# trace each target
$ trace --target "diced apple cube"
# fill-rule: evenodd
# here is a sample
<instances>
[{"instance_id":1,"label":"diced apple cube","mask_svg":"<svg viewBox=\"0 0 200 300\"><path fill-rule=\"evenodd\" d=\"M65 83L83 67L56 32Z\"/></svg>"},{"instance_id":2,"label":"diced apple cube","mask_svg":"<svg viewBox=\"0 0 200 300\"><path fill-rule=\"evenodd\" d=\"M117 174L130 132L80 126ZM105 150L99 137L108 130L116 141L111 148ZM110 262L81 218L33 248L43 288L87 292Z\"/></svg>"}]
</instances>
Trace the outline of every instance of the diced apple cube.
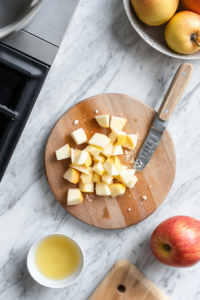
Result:
<instances>
[{"instance_id":1,"label":"diced apple cube","mask_svg":"<svg viewBox=\"0 0 200 300\"><path fill-rule=\"evenodd\" d=\"M120 173L122 170L122 165L118 157L116 155L114 158L114 163L116 168Z\"/></svg>"},{"instance_id":2,"label":"diced apple cube","mask_svg":"<svg viewBox=\"0 0 200 300\"><path fill-rule=\"evenodd\" d=\"M138 134L131 134L127 136L129 137L128 138L132 145L133 150L134 150L137 144L138 138Z\"/></svg>"},{"instance_id":3,"label":"diced apple cube","mask_svg":"<svg viewBox=\"0 0 200 300\"><path fill-rule=\"evenodd\" d=\"M97 122L100 126L105 128L109 128L109 115L103 115L99 116L96 116L95 118Z\"/></svg>"},{"instance_id":4,"label":"diced apple cube","mask_svg":"<svg viewBox=\"0 0 200 300\"><path fill-rule=\"evenodd\" d=\"M107 157L111 157L111 156L113 152L113 145L114 144L110 143L107 148L102 150L102 154Z\"/></svg>"},{"instance_id":5,"label":"diced apple cube","mask_svg":"<svg viewBox=\"0 0 200 300\"><path fill-rule=\"evenodd\" d=\"M111 195L111 192L109 187L108 184L107 184L103 182L98 182L100 183L96 183L96 195L101 196L107 196Z\"/></svg>"},{"instance_id":6,"label":"diced apple cube","mask_svg":"<svg viewBox=\"0 0 200 300\"><path fill-rule=\"evenodd\" d=\"M81 192L78 188L76 189L68 189L67 205L77 205L83 202L83 197Z\"/></svg>"},{"instance_id":7,"label":"diced apple cube","mask_svg":"<svg viewBox=\"0 0 200 300\"><path fill-rule=\"evenodd\" d=\"M129 184L128 183L132 178L135 174L135 170L133 169L127 169L127 170L120 172L119 176L121 180L122 179L123 180L125 184Z\"/></svg>"},{"instance_id":8,"label":"diced apple cube","mask_svg":"<svg viewBox=\"0 0 200 300\"><path fill-rule=\"evenodd\" d=\"M79 183L79 187L80 191L89 193L93 193L94 191L94 184L93 182L89 183L83 183L81 179L80 179Z\"/></svg>"},{"instance_id":9,"label":"diced apple cube","mask_svg":"<svg viewBox=\"0 0 200 300\"><path fill-rule=\"evenodd\" d=\"M116 179L116 180L124 185L126 185L124 181L119 177L119 175L113 177Z\"/></svg>"},{"instance_id":10,"label":"diced apple cube","mask_svg":"<svg viewBox=\"0 0 200 300\"><path fill-rule=\"evenodd\" d=\"M120 172L116 169L113 159L109 158L108 158L104 164L105 165L103 165L107 172L110 176L118 175L119 173Z\"/></svg>"},{"instance_id":11,"label":"diced apple cube","mask_svg":"<svg viewBox=\"0 0 200 300\"><path fill-rule=\"evenodd\" d=\"M81 165L85 164L85 163L87 160L89 156L89 153L84 150L82 151L76 156L75 157L74 165Z\"/></svg>"},{"instance_id":12,"label":"diced apple cube","mask_svg":"<svg viewBox=\"0 0 200 300\"><path fill-rule=\"evenodd\" d=\"M82 173L88 174L89 176L89 169L83 166L75 166L72 164L70 164L69 167L70 167L77 170Z\"/></svg>"},{"instance_id":13,"label":"diced apple cube","mask_svg":"<svg viewBox=\"0 0 200 300\"><path fill-rule=\"evenodd\" d=\"M88 152L92 155L95 156L97 156L101 153L102 149L98 147L92 145L88 145L84 150Z\"/></svg>"},{"instance_id":14,"label":"diced apple cube","mask_svg":"<svg viewBox=\"0 0 200 300\"><path fill-rule=\"evenodd\" d=\"M85 131L81 128L80 128L75 131L71 133L71 136L77 145L85 143L87 141L87 137Z\"/></svg>"},{"instance_id":15,"label":"diced apple cube","mask_svg":"<svg viewBox=\"0 0 200 300\"><path fill-rule=\"evenodd\" d=\"M108 184L109 186L111 184L113 180L113 176L110 176L110 175L106 173L107 174L103 174L102 177L102 181Z\"/></svg>"},{"instance_id":16,"label":"diced apple cube","mask_svg":"<svg viewBox=\"0 0 200 300\"><path fill-rule=\"evenodd\" d=\"M106 160L104 156L100 154L98 156L92 157L92 160L95 162L99 162L99 161L103 164L105 161Z\"/></svg>"},{"instance_id":17,"label":"diced apple cube","mask_svg":"<svg viewBox=\"0 0 200 300\"><path fill-rule=\"evenodd\" d=\"M114 130L111 130L113 131L109 134L108 138L109 137L112 143L113 143L117 140L118 136L118 131Z\"/></svg>"},{"instance_id":18,"label":"diced apple cube","mask_svg":"<svg viewBox=\"0 0 200 300\"><path fill-rule=\"evenodd\" d=\"M127 121L127 119L122 118L113 116L111 119L110 128L113 130L121 131L125 125Z\"/></svg>"},{"instance_id":19,"label":"diced apple cube","mask_svg":"<svg viewBox=\"0 0 200 300\"><path fill-rule=\"evenodd\" d=\"M75 184L77 184L78 183L80 178L80 174L77 170L70 168L65 172L64 176L63 174L64 179L65 179Z\"/></svg>"},{"instance_id":20,"label":"diced apple cube","mask_svg":"<svg viewBox=\"0 0 200 300\"><path fill-rule=\"evenodd\" d=\"M114 147L112 155L114 156L117 155L122 155L123 154L123 150L121 145L117 145L116 143L112 145L114 146L112 147Z\"/></svg>"},{"instance_id":21,"label":"diced apple cube","mask_svg":"<svg viewBox=\"0 0 200 300\"><path fill-rule=\"evenodd\" d=\"M71 160L72 164L74 164L75 158L75 151L72 147L71 150Z\"/></svg>"},{"instance_id":22,"label":"diced apple cube","mask_svg":"<svg viewBox=\"0 0 200 300\"><path fill-rule=\"evenodd\" d=\"M89 154L88 158L84 164L85 167L87 168L91 166L92 162L91 156Z\"/></svg>"},{"instance_id":23,"label":"diced apple cube","mask_svg":"<svg viewBox=\"0 0 200 300\"><path fill-rule=\"evenodd\" d=\"M93 171L100 175L101 175L106 172L105 171L105 170L101 162L99 162L93 167Z\"/></svg>"},{"instance_id":24,"label":"diced apple cube","mask_svg":"<svg viewBox=\"0 0 200 300\"><path fill-rule=\"evenodd\" d=\"M133 150L134 150L134 148L132 144L128 138L128 135L126 141L123 145L123 147Z\"/></svg>"},{"instance_id":25,"label":"diced apple cube","mask_svg":"<svg viewBox=\"0 0 200 300\"><path fill-rule=\"evenodd\" d=\"M97 182L101 182L101 178L100 175L95 172L93 172L93 175L92 182L97 183Z\"/></svg>"},{"instance_id":26,"label":"diced apple cube","mask_svg":"<svg viewBox=\"0 0 200 300\"><path fill-rule=\"evenodd\" d=\"M70 157L71 157L71 150L69 145L67 144L65 145L56 151L56 156L57 160L61 160L66 159Z\"/></svg>"},{"instance_id":27,"label":"diced apple cube","mask_svg":"<svg viewBox=\"0 0 200 300\"><path fill-rule=\"evenodd\" d=\"M113 183L115 184L112 184L109 186L111 191L111 196L112 198L116 197L120 195L123 195L125 193L126 189L126 188L123 184L117 183Z\"/></svg>"},{"instance_id":28,"label":"diced apple cube","mask_svg":"<svg viewBox=\"0 0 200 300\"><path fill-rule=\"evenodd\" d=\"M75 150L75 155L74 153L75 157L82 152L80 151L82 150L76 149Z\"/></svg>"},{"instance_id":29,"label":"diced apple cube","mask_svg":"<svg viewBox=\"0 0 200 300\"><path fill-rule=\"evenodd\" d=\"M139 179L135 176L133 176L133 178L127 183L129 184L126 184L127 187L131 189L132 188L133 188L138 180Z\"/></svg>"},{"instance_id":30,"label":"diced apple cube","mask_svg":"<svg viewBox=\"0 0 200 300\"><path fill-rule=\"evenodd\" d=\"M88 183L93 182L92 177L93 179L93 172L92 168L89 168L89 175L83 173L82 172L80 177L83 183Z\"/></svg>"},{"instance_id":31,"label":"diced apple cube","mask_svg":"<svg viewBox=\"0 0 200 300\"><path fill-rule=\"evenodd\" d=\"M127 136L126 132L120 131L118 133L117 145L124 145L126 141L127 137Z\"/></svg>"},{"instance_id":32,"label":"diced apple cube","mask_svg":"<svg viewBox=\"0 0 200 300\"><path fill-rule=\"evenodd\" d=\"M89 140L89 144L99 147L103 149L106 149L111 141L107 136L99 133L95 133L91 139Z\"/></svg>"},{"instance_id":33,"label":"diced apple cube","mask_svg":"<svg viewBox=\"0 0 200 300\"><path fill-rule=\"evenodd\" d=\"M129 168L125 165L122 165L122 171L127 170Z\"/></svg>"}]
</instances>

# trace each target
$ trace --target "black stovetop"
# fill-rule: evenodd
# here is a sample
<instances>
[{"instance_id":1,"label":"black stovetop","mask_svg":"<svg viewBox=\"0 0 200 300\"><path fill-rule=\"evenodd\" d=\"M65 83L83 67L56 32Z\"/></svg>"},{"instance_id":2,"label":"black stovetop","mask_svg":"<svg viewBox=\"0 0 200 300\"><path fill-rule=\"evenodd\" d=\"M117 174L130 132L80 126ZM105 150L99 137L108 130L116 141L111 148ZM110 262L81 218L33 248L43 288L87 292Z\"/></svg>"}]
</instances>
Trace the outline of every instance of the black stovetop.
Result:
<instances>
[{"instance_id":1,"label":"black stovetop","mask_svg":"<svg viewBox=\"0 0 200 300\"><path fill-rule=\"evenodd\" d=\"M3 109L0 110L0 180L1 180L14 150L29 116L49 70L48 66L21 53L2 44L0 44L0 104L6 107L13 112L16 117L15 120L8 116L3 111Z\"/></svg>"}]
</instances>

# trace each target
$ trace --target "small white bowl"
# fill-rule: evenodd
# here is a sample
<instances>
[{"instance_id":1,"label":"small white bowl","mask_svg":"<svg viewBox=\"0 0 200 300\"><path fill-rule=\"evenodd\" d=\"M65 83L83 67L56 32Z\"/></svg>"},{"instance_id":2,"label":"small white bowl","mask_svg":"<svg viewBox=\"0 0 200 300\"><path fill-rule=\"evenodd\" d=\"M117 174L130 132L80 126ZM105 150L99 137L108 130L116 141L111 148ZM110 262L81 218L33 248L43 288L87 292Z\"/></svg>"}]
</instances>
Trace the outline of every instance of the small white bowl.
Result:
<instances>
[{"instance_id":1,"label":"small white bowl","mask_svg":"<svg viewBox=\"0 0 200 300\"><path fill-rule=\"evenodd\" d=\"M36 281L40 284L46 287L53 288L63 288L68 286L75 282L80 276L84 268L84 255L82 250L80 246L74 239L67 235L59 233L54 233L56 234L50 234L43 237L36 241L32 246L29 251L27 258L27 266L30 274L33 278ZM35 261L35 253L40 243L44 240L51 236L63 236L66 238L70 239L77 247L79 251L80 257L80 263L78 268L75 273L71 275L71 276L61 280L53 280L49 279L41 274L37 268Z\"/></svg>"}]
</instances>

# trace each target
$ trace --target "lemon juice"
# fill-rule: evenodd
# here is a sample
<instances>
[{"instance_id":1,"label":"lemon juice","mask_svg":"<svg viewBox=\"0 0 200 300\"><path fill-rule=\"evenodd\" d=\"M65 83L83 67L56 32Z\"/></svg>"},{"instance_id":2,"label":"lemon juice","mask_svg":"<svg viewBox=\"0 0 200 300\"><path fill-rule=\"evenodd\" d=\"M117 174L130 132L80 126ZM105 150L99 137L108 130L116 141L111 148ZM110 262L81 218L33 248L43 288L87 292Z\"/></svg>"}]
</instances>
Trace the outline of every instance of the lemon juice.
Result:
<instances>
[{"instance_id":1,"label":"lemon juice","mask_svg":"<svg viewBox=\"0 0 200 300\"><path fill-rule=\"evenodd\" d=\"M39 245L36 251L35 256L36 265L41 274L46 277L53 280L59 280L64 279L71 276L77 269L79 265L80 261L80 256L79 251L77 247L73 241L63 236L59 235L54 235L56 236L51 236L43 240Z\"/></svg>"}]
</instances>

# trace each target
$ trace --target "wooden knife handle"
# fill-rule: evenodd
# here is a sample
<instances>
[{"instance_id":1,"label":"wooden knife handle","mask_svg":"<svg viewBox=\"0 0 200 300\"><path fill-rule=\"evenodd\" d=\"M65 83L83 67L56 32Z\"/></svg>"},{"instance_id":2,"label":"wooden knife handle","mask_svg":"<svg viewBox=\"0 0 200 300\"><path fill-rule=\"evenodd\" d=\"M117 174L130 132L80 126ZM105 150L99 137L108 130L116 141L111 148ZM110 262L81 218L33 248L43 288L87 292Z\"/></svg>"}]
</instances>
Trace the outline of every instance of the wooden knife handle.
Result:
<instances>
[{"instance_id":1,"label":"wooden knife handle","mask_svg":"<svg viewBox=\"0 0 200 300\"><path fill-rule=\"evenodd\" d=\"M175 75L173 80L163 101L159 109L158 114L160 119L164 121L165 121L169 120L174 110L177 105L187 86L192 76L194 68L192 64L187 63L183 63L179 68L176 74Z\"/></svg>"}]
</instances>

